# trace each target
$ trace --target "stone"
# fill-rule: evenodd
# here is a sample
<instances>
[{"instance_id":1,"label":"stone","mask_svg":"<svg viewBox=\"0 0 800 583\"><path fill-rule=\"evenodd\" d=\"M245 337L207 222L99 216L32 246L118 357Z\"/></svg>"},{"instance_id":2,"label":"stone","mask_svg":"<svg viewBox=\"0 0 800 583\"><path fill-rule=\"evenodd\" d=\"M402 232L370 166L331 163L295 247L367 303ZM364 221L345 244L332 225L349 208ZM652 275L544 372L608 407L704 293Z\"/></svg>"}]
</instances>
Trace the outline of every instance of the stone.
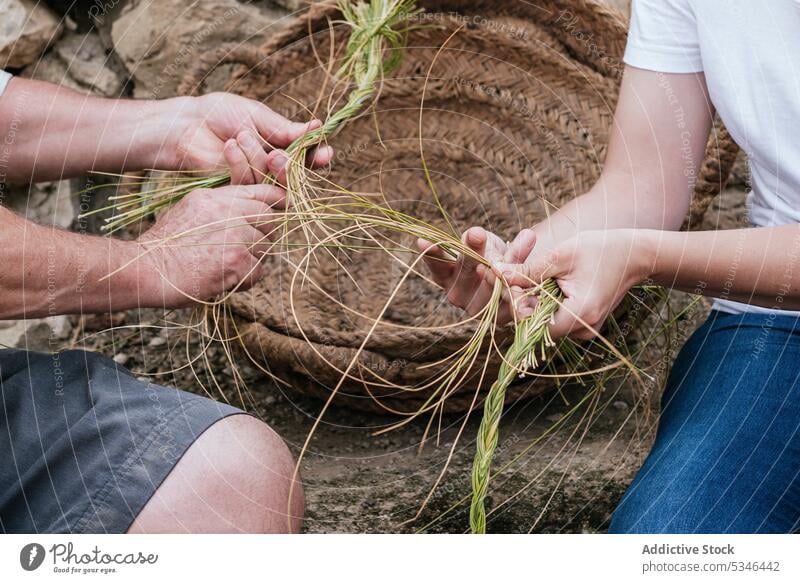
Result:
<instances>
[{"instance_id":1,"label":"stone","mask_svg":"<svg viewBox=\"0 0 800 583\"><path fill-rule=\"evenodd\" d=\"M625 412L629 410L630 409L630 405L626 402L621 400L617 400L612 403L612 407L616 410L621 412Z\"/></svg>"},{"instance_id":2,"label":"stone","mask_svg":"<svg viewBox=\"0 0 800 583\"><path fill-rule=\"evenodd\" d=\"M49 45L56 40L62 31L62 27L57 17L47 9L44 3L32 0L0 0L0 55L0 67L9 68L22 68L36 61Z\"/></svg>"},{"instance_id":3,"label":"stone","mask_svg":"<svg viewBox=\"0 0 800 583\"><path fill-rule=\"evenodd\" d=\"M114 9L126 0L46 0L49 7L56 12L59 16L68 17L75 22L77 29L82 32L89 31L97 21L102 19L106 14Z\"/></svg>"},{"instance_id":4,"label":"stone","mask_svg":"<svg viewBox=\"0 0 800 583\"><path fill-rule=\"evenodd\" d=\"M66 229L70 227L79 214L70 180L53 182L45 182L31 185L10 187L8 197L8 207L30 220L42 225Z\"/></svg>"},{"instance_id":5,"label":"stone","mask_svg":"<svg viewBox=\"0 0 800 583\"><path fill-rule=\"evenodd\" d=\"M60 315L52 317L37 319L0 321L0 348L19 348L40 351L51 351L61 349L72 328L70 321L67 316Z\"/></svg>"},{"instance_id":6,"label":"stone","mask_svg":"<svg viewBox=\"0 0 800 583\"><path fill-rule=\"evenodd\" d=\"M308 7L311 4L322 0L272 0L272 3L292 13L302 10Z\"/></svg>"},{"instance_id":7,"label":"stone","mask_svg":"<svg viewBox=\"0 0 800 583\"><path fill-rule=\"evenodd\" d=\"M36 63L29 66L22 72L22 76L54 83L65 86L84 93L110 97L119 97L125 88L125 76L114 69L112 57L105 48L97 32L82 34L67 31L55 44L52 49Z\"/></svg>"},{"instance_id":8,"label":"stone","mask_svg":"<svg viewBox=\"0 0 800 583\"><path fill-rule=\"evenodd\" d=\"M110 36L114 49L131 74L135 83L134 96L144 98L161 98L175 95L180 80L202 54L228 42L239 42L260 45L282 25L283 12L273 7L241 3L236 0L195 0L191 3L159 2L152 0L135 0L125 5L110 23ZM222 88L209 85L210 90Z\"/></svg>"}]
</instances>

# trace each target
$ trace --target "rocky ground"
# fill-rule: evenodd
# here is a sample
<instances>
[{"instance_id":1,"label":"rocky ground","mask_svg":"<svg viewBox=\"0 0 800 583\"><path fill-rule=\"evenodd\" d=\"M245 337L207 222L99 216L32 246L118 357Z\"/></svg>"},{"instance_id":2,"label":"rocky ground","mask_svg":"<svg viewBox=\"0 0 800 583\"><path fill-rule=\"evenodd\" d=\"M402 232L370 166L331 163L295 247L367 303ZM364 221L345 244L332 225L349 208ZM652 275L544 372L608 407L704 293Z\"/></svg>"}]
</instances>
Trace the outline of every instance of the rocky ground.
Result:
<instances>
[{"instance_id":1,"label":"rocky ground","mask_svg":"<svg viewBox=\"0 0 800 583\"><path fill-rule=\"evenodd\" d=\"M233 0L196 0L192 2L133 0L52 1L0 0L0 66L20 75L60 83L80 91L106 96L157 98L174 95L181 72L201 53L223 42L262 39L279 28L288 14L306 4L301 0L245 1ZM601 394L602 408L592 413L588 431L575 414L560 430L545 434L587 391L575 386L559 394L511 405L503 422L498 465L521 457L494 479L489 530L499 532L579 532L604 530L613 508L649 446L655 389L643 405L633 382L619 382ZM414 423L382 436L372 434L394 420L334 407L323 420L302 463L308 505L307 529L312 532L411 532L417 530L460 532L467 527L465 507L458 504L469 491L469 476L477 419L469 420L453 453L448 470L417 521L413 519L444 466L462 420L458 417L444 417L440 432L419 451L426 423ZM272 425L299 452L321 405L318 401L300 397L259 377L251 367L241 366L249 388L243 398L231 382L230 366L219 349L211 348L206 364L193 373L186 366L184 332L174 325L187 321L188 315L145 311L86 318L62 317L34 321L0 322L0 345L42 350L76 347L102 351L146 379L202 393L211 370L222 386L210 394L246 407ZM2 202L40 223L97 233L97 223L77 221L79 212L102 205L107 192L88 198L79 194L88 178L12 188ZM708 217L708 226L725 228L742 225L746 170L740 163L734 185L718 199ZM678 344L662 344L649 350L646 359L668 361ZM685 338L701 318L705 307L681 324L676 336ZM189 351L193 355L200 349L195 340ZM674 298L676 305L685 303L685 298ZM625 8L626 0L611 2Z\"/></svg>"}]
</instances>

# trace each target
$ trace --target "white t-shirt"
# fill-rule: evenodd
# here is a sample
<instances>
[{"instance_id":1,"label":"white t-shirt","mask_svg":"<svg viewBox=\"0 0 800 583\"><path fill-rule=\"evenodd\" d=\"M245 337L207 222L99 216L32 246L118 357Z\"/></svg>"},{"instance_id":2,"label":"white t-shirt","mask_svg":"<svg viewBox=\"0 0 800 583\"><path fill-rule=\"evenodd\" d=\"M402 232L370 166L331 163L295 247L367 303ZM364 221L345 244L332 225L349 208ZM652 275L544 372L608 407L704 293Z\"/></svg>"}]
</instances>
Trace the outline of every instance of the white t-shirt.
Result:
<instances>
[{"instance_id":1,"label":"white t-shirt","mask_svg":"<svg viewBox=\"0 0 800 583\"><path fill-rule=\"evenodd\" d=\"M704 72L710 96L721 118L735 140L748 155L752 185L747 202L750 223L754 226L772 226L800 222L800 0L634 0L630 31L624 59L627 64L639 68L668 73ZM722 299L715 303L716 308L727 312L762 311L767 309Z\"/></svg>"}]
</instances>

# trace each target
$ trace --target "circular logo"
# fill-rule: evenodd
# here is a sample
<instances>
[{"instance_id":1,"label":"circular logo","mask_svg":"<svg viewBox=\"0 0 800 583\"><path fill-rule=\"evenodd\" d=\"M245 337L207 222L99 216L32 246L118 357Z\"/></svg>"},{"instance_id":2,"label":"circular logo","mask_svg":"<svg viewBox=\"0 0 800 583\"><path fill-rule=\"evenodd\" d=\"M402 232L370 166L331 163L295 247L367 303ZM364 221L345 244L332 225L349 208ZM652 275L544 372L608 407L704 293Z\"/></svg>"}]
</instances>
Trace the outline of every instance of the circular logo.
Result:
<instances>
[{"instance_id":1,"label":"circular logo","mask_svg":"<svg viewBox=\"0 0 800 583\"><path fill-rule=\"evenodd\" d=\"M20 563L23 569L27 571L33 571L41 566L45 558L45 550L43 546L37 543L29 543L23 547L20 553Z\"/></svg>"}]
</instances>

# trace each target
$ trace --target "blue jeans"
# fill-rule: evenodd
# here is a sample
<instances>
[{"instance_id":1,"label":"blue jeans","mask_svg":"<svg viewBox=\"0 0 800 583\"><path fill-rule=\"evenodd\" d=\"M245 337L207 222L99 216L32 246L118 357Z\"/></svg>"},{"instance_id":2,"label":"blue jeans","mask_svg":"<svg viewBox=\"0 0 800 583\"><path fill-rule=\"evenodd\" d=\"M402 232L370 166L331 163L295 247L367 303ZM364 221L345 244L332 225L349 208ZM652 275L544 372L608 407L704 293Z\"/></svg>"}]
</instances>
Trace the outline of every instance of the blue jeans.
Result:
<instances>
[{"instance_id":1,"label":"blue jeans","mask_svg":"<svg viewBox=\"0 0 800 583\"><path fill-rule=\"evenodd\" d=\"M662 411L654 446L614 513L608 532L617 533L787 533L800 531L800 318L772 313L736 315L713 311L706 322L693 334L676 359L662 399Z\"/></svg>"}]
</instances>

